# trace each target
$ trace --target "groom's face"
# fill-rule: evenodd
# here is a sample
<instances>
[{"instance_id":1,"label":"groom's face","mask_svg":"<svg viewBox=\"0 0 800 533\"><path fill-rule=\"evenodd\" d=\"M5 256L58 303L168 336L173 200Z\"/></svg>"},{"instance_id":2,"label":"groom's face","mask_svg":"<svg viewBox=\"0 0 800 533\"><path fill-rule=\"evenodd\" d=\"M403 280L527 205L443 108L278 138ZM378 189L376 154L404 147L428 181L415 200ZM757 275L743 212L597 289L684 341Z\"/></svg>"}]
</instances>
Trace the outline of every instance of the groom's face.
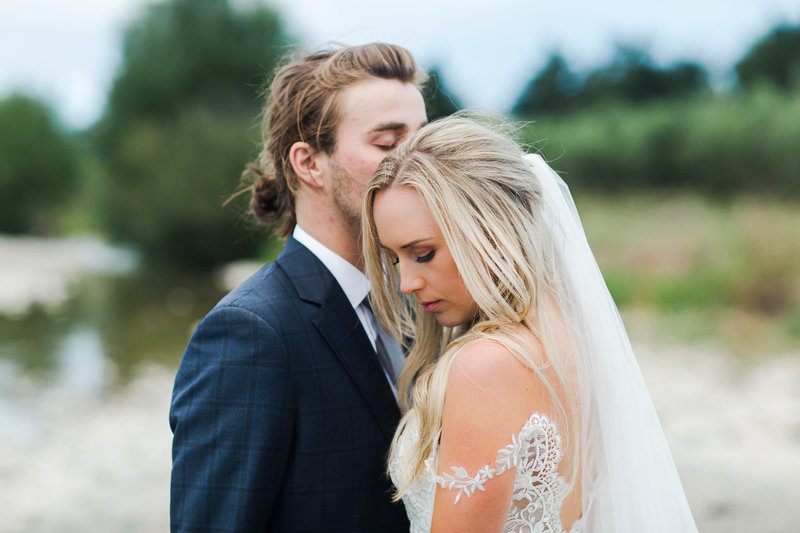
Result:
<instances>
[{"instance_id":1,"label":"groom's face","mask_svg":"<svg viewBox=\"0 0 800 533\"><path fill-rule=\"evenodd\" d=\"M342 91L338 100L340 119L336 134L336 144L333 152L325 158L330 197L334 210L343 222L356 233L360 227L361 206L367 183L382 160L404 140L419 129L427 120L422 96L415 85L394 80L374 78L360 82Z\"/></svg>"}]
</instances>

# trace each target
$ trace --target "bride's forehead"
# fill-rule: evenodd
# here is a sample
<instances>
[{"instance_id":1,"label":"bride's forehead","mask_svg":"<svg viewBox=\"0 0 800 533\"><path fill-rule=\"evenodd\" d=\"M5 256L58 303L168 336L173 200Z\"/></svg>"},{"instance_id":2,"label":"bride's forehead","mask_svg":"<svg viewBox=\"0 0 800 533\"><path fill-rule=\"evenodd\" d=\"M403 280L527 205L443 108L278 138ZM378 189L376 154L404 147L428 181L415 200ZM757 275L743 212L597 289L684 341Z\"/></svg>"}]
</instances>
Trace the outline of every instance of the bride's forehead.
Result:
<instances>
[{"instance_id":1,"label":"bride's forehead","mask_svg":"<svg viewBox=\"0 0 800 533\"><path fill-rule=\"evenodd\" d=\"M397 188L382 191L376 195L373 210L373 215L380 239L387 245L391 241L398 241L421 234L439 233L437 225L433 216L423 199L416 190L408 188Z\"/></svg>"},{"instance_id":2,"label":"bride's forehead","mask_svg":"<svg viewBox=\"0 0 800 533\"><path fill-rule=\"evenodd\" d=\"M406 187L384 189L376 194L373 209L376 220L381 215L400 215L404 212L409 219L414 214L418 215L430 211L418 192L412 188Z\"/></svg>"}]
</instances>

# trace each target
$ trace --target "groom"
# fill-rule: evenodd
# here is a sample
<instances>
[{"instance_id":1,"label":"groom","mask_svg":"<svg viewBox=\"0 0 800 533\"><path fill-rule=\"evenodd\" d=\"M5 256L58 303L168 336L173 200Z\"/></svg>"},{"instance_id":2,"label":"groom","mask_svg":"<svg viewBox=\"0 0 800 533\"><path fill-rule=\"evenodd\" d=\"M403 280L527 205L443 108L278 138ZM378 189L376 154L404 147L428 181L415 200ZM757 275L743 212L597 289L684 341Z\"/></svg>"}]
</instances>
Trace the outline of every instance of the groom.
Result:
<instances>
[{"instance_id":1,"label":"groom","mask_svg":"<svg viewBox=\"0 0 800 533\"><path fill-rule=\"evenodd\" d=\"M253 190L252 208L257 217L267 223L283 221L279 234L288 239L278 258L225 297L200 323L186 348L175 382L169 420L174 434L171 492L171 526L173 532L294 531L409 531L404 508L391 502L391 485L385 474L387 451L400 415L391 378L399 371L403 357L386 357L371 310L363 303L369 289L362 267L360 247L360 210L365 185L381 160L427 120L418 85L422 76L409 52L398 46L378 43L311 54L280 69L272 84L264 128L265 145L260 161L266 168L251 169L261 178Z\"/></svg>"}]
</instances>

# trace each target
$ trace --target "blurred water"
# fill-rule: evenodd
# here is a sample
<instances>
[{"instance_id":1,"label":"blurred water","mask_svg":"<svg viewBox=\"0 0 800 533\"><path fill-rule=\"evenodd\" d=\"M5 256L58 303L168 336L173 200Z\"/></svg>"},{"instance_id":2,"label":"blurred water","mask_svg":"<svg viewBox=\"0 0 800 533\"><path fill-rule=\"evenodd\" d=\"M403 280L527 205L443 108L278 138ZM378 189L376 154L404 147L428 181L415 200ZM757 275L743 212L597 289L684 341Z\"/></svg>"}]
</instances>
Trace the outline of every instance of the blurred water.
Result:
<instances>
[{"instance_id":1,"label":"blurred water","mask_svg":"<svg viewBox=\"0 0 800 533\"><path fill-rule=\"evenodd\" d=\"M31 388L25 377L19 375L17 367L10 361L0 359L0 443L9 443L17 445L27 445L35 442L41 438L41 425L37 419L32 416L24 394L20 394L20 389Z\"/></svg>"},{"instance_id":2,"label":"blurred water","mask_svg":"<svg viewBox=\"0 0 800 533\"><path fill-rule=\"evenodd\" d=\"M44 438L46 421L42 415L40 394L46 389L61 391L75 397L98 398L108 382L107 370L108 366L101 338L97 331L87 326L83 326L68 333L54 345L53 365L46 373L48 379L44 378L44 367L35 372L26 371L9 359L0 359L0 443L13 443L19 445L32 445Z\"/></svg>"},{"instance_id":3,"label":"blurred water","mask_svg":"<svg viewBox=\"0 0 800 533\"><path fill-rule=\"evenodd\" d=\"M106 354L102 339L98 330L88 325L83 325L65 335L59 344L55 356L57 373L54 386L67 389L76 394L90 396L97 396L105 387L107 380L107 369Z\"/></svg>"},{"instance_id":4,"label":"blurred water","mask_svg":"<svg viewBox=\"0 0 800 533\"><path fill-rule=\"evenodd\" d=\"M211 275L179 276L139 268L134 254L88 237L60 239L15 238L0 236L0 501L5 502L0 525L0 532L168 531L170 452L171 435L167 421L172 379L189 336L195 324L223 294Z\"/></svg>"},{"instance_id":5,"label":"blurred water","mask_svg":"<svg viewBox=\"0 0 800 533\"><path fill-rule=\"evenodd\" d=\"M75 399L97 400L127 384L143 365L155 363L171 371L176 368L193 326L222 295L223 290L216 286L211 275L187 277L166 276L161 272L138 269L135 255L128 250L113 248L91 237L53 239L0 237L0 443L34 443L45 437L46 417L42 399L51 393Z\"/></svg>"}]
</instances>

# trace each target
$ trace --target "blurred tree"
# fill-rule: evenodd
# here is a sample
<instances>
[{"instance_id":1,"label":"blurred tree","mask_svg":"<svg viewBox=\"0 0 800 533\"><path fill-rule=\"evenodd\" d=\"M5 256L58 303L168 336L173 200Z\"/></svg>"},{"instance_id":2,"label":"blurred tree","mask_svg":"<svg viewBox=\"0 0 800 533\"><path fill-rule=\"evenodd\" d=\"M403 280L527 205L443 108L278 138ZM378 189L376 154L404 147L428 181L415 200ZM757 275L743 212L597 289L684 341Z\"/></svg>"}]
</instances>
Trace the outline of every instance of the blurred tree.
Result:
<instances>
[{"instance_id":1,"label":"blurred tree","mask_svg":"<svg viewBox=\"0 0 800 533\"><path fill-rule=\"evenodd\" d=\"M426 106L427 117L430 121L453 114L463 107L459 100L446 88L442 81L439 68L435 67L428 71L428 78L425 84L423 92Z\"/></svg>"},{"instance_id":2,"label":"blurred tree","mask_svg":"<svg viewBox=\"0 0 800 533\"><path fill-rule=\"evenodd\" d=\"M609 65L590 74L578 98L590 104L604 101L619 100L632 103L638 103L657 99L685 97L709 89L707 71L699 64L683 62L669 68L656 67L649 55L644 51L627 47L619 47L615 57Z\"/></svg>"},{"instance_id":3,"label":"blurred tree","mask_svg":"<svg viewBox=\"0 0 800 533\"><path fill-rule=\"evenodd\" d=\"M571 71L563 57L556 52L550 59L545 67L531 81L513 106L512 113L519 116L530 116L540 113L558 113L567 111L575 105L574 98L581 88L581 81L576 74Z\"/></svg>"},{"instance_id":4,"label":"blurred tree","mask_svg":"<svg viewBox=\"0 0 800 533\"><path fill-rule=\"evenodd\" d=\"M698 64L685 62L663 69L655 66L648 54L642 50L626 47L619 47L613 60L606 66L595 70L583 76L573 73L560 55L555 54L530 83L515 104L513 112L519 116L530 116L536 114L561 114L587 108L598 104L617 101L636 104L657 99L675 99L697 94L710 89L707 71Z\"/></svg>"},{"instance_id":5,"label":"blurred tree","mask_svg":"<svg viewBox=\"0 0 800 533\"><path fill-rule=\"evenodd\" d=\"M67 134L61 127L48 106L39 101L18 93L0 101L0 231L12 233L29 233L46 234L52 232L60 208L70 201L78 176L78 157L76 148Z\"/></svg>"},{"instance_id":6,"label":"blurred tree","mask_svg":"<svg viewBox=\"0 0 800 533\"><path fill-rule=\"evenodd\" d=\"M800 86L800 26L783 25L776 28L754 45L751 49L736 65L735 69L742 87L751 88L760 83L769 83L785 90L792 90Z\"/></svg>"},{"instance_id":7,"label":"blurred tree","mask_svg":"<svg viewBox=\"0 0 800 533\"><path fill-rule=\"evenodd\" d=\"M144 15L125 31L122 64L111 90L104 116L91 133L106 174L99 210L110 237L137 245L147 259L182 267L203 268L253 253L259 244L242 225L243 204L223 209L223 201L237 189L243 165L257 153L258 131L256 124L262 103L258 97L264 79L273 71L289 42L277 14L264 7L236 11L227 0L170 0L148 7Z\"/></svg>"},{"instance_id":8,"label":"blurred tree","mask_svg":"<svg viewBox=\"0 0 800 533\"><path fill-rule=\"evenodd\" d=\"M111 89L106 115L112 121L138 120L144 115L164 118L199 103L204 107L216 108L217 112L239 111L242 106L253 108L255 94L266 74L272 71L289 42L277 13L262 7L246 11L235 11L228 0L168 0L148 7L144 16L127 28L124 36L122 65Z\"/></svg>"}]
</instances>

